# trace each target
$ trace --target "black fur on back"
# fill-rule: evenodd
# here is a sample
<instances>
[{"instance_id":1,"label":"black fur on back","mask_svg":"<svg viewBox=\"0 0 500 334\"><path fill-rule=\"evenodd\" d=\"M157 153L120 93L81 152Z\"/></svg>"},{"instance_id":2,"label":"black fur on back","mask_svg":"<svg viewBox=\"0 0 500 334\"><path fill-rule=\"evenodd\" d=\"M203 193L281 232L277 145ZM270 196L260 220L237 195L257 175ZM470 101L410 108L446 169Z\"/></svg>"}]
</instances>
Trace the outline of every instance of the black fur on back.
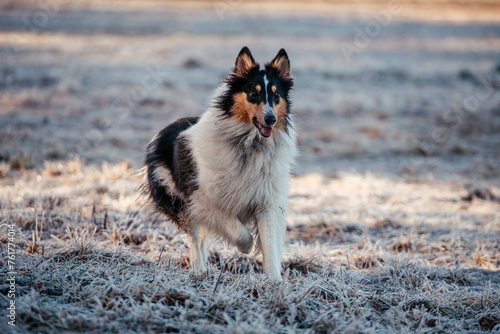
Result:
<instances>
[{"instance_id":1,"label":"black fur on back","mask_svg":"<svg viewBox=\"0 0 500 334\"><path fill-rule=\"evenodd\" d=\"M192 157L190 149L186 140L181 137L179 138L180 133L197 123L199 119L198 117L189 117L180 119L169 125L161 131L148 146L145 160L147 181L143 186L143 192L155 206L156 210L165 214L182 228L181 215L185 208L186 203L185 199L189 197L193 191L197 189L197 167L195 162ZM159 167L167 168L170 172L175 183L176 192L169 188L155 177L155 172ZM181 196L176 195L177 192Z\"/></svg>"}]
</instances>

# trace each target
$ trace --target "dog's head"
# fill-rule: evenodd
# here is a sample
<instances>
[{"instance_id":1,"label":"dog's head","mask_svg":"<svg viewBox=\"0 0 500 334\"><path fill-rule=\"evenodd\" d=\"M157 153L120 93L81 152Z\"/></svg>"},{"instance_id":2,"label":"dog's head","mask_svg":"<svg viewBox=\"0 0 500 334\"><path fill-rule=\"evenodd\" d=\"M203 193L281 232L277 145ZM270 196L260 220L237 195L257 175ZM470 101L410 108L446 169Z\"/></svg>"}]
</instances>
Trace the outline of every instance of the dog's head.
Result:
<instances>
[{"instance_id":1,"label":"dog's head","mask_svg":"<svg viewBox=\"0 0 500 334\"><path fill-rule=\"evenodd\" d=\"M226 77L226 83L228 88L219 98L215 105L223 112L222 117L249 123L253 125L263 137L271 137L274 128L287 132L290 125L289 113L290 109L289 92L293 85L293 80L290 74L290 61L285 50L281 49L272 61L265 64L263 70L255 61L248 47L243 47L238 56L232 73Z\"/></svg>"}]
</instances>

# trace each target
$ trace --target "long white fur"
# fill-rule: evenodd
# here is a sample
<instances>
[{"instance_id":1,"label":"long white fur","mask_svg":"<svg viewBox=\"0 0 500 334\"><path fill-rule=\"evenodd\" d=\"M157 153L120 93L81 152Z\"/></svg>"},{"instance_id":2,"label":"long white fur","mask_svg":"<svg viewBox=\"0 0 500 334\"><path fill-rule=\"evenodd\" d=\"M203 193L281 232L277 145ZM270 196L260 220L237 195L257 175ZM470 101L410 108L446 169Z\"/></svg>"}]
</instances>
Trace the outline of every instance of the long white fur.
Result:
<instances>
[{"instance_id":1,"label":"long white fur","mask_svg":"<svg viewBox=\"0 0 500 334\"><path fill-rule=\"evenodd\" d=\"M218 109L210 108L201 117L199 122L182 133L189 143L198 169L198 180L199 188L192 194L186 218L193 230L190 236L190 257L193 267L198 271L206 270L208 239L213 235L220 236L231 244L235 245L242 251L248 253L252 247L252 238L251 231L255 230L259 238L258 243L263 255L265 273L273 280L281 281L281 256L286 228L286 216L288 209L288 193L291 168L297 154L296 135L292 125L288 127L288 134L274 127L272 137L263 138L253 124L229 119L222 119ZM234 138L248 133L236 147L234 144ZM216 91L216 95L220 94L226 87L222 86ZM248 155L246 160L241 159L244 154ZM256 142L259 148L255 149Z\"/></svg>"}]
</instances>

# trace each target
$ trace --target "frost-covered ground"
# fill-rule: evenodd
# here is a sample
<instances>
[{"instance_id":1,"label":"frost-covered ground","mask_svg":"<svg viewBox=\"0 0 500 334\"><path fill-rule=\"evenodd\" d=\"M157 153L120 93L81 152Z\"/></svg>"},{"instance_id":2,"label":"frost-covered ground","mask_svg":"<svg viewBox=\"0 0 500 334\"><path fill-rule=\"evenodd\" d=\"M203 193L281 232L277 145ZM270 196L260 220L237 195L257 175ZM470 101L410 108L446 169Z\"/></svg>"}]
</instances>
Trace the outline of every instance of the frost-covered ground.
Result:
<instances>
[{"instance_id":1,"label":"frost-covered ground","mask_svg":"<svg viewBox=\"0 0 500 334\"><path fill-rule=\"evenodd\" d=\"M249 332L415 332L500 331L500 22L500 7L493 2L477 2L471 5L449 2L402 2L398 7L382 1L368 4L245 3L241 1L187 2L73 2L13 1L0 4L0 209L2 253L0 330L48 332ZM282 46L288 51L296 83L293 98L301 154L291 184L289 225L284 256L285 282L278 286L268 285L262 274L259 256L242 257L233 248L220 244L213 249L208 275L194 278L187 270L186 237L163 219L154 221L136 202L136 169L141 167L145 147L155 133L177 117L202 114L211 91L220 84L242 46L249 46L258 62L269 61ZM9 302L7 278L7 224L16 224L17 328L8 327L4 307Z\"/></svg>"}]
</instances>

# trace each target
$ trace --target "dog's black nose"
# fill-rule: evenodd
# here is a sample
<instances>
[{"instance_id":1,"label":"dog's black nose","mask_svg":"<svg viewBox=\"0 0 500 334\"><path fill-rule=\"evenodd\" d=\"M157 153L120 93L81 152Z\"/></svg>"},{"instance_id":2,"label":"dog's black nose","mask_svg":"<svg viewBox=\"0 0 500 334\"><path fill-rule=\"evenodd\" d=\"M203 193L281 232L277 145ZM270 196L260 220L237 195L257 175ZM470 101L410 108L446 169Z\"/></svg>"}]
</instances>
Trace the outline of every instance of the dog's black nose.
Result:
<instances>
[{"instance_id":1,"label":"dog's black nose","mask_svg":"<svg viewBox=\"0 0 500 334\"><path fill-rule=\"evenodd\" d=\"M269 126L273 126L276 122L276 116L274 115L266 115L264 118L265 123Z\"/></svg>"}]
</instances>

